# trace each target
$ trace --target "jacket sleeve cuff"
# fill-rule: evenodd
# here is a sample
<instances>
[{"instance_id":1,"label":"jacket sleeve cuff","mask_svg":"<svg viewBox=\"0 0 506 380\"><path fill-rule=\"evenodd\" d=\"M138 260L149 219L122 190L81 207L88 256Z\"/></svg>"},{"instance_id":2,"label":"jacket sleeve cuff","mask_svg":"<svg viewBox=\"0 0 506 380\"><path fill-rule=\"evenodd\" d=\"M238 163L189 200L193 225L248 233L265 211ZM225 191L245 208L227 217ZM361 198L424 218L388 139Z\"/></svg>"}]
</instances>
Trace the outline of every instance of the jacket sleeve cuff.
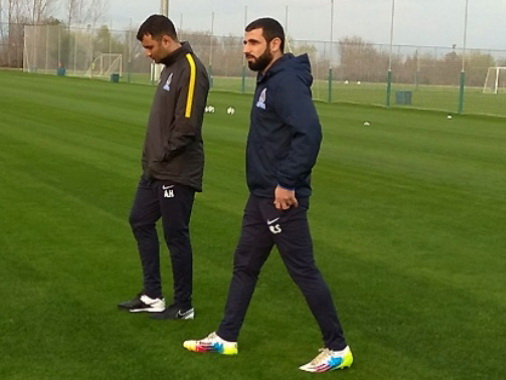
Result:
<instances>
[{"instance_id":1,"label":"jacket sleeve cuff","mask_svg":"<svg viewBox=\"0 0 506 380\"><path fill-rule=\"evenodd\" d=\"M284 189L284 190L295 191L295 188L293 187L283 185L279 183L278 182L278 186L283 189Z\"/></svg>"}]
</instances>

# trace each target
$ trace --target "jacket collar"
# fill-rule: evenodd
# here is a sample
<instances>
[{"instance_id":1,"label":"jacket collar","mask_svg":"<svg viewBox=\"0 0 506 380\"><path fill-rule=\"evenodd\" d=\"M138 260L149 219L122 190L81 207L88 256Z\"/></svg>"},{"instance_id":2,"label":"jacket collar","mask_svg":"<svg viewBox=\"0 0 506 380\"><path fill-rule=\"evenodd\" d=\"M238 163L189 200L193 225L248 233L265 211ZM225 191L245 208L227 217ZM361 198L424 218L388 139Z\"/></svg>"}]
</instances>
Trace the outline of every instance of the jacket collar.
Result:
<instances>
[{"instance_id":1,"label":"jacket collar","mask_svg":"<svg viewBox=\"0 0 506 380\"><path fill-rule=\"evenodd\" d=\"M160 61L162 63L167 66L169 66L188 53L192 53L193 51L189 43L185 41L181 43L181 47L180 47L168 55Z\"/></svg>"}]
</instances>

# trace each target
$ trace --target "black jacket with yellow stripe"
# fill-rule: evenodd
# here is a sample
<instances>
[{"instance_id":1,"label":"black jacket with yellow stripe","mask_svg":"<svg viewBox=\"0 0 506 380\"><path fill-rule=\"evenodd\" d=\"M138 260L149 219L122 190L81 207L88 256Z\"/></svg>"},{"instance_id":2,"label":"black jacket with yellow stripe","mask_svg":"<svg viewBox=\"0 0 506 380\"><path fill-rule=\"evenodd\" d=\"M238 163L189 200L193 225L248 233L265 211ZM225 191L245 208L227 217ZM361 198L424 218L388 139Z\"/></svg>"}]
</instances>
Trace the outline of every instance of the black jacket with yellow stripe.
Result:
<instances>
[{"instance_id":1,"label":"black jacket with yellow stripe","mask_svg":"<svg viewBox=\"0 0 506 380\"><path fill-rule=\"evenodd\" d=\"M147 179L151 179L189 186L198 191L202 191L202 183L204 160L202 133L203 116L209 88L209 80L205 67L193 52L189 42L183 42L181 47L167 56L161 61L165 66L161 74L160 81L156 90L148 123L142 158L143 176Z\"/></svg>"}]
</instances>

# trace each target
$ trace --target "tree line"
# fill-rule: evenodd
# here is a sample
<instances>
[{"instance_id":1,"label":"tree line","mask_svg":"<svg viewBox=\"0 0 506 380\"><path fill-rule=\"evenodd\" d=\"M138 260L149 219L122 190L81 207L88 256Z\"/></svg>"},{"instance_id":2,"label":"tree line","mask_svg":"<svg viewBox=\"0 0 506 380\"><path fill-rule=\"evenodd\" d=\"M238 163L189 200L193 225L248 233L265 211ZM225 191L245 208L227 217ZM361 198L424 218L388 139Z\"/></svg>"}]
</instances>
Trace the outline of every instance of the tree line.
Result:
<instances>
[{"instance_id":1,"label":"tree line","mask_svg":"<svg viewBox=\"0 0 506 380\"><path fill-rule=\"evenodd\" d=\"M90 60L102 53L110 52L123 54L124 71L143 72L149 67L140 46L135 39L136 30L125 31L121 34L115 34L105 25L101 25L108 12L106 0L0 0L0 11L5 22L0 25L0 67L23 67L23 55L24 25L55 25L61 29L58 51L51 49L52 53L64 57L70 57L74 48L71 43L84 33L93 33L89 38L91 49L86 46L86 53L78 54L86 57ZM327 79L330 66L334 80L354 82L385 82L389 64L392 68L393 80L397 83L414 83L424 85L456 85L462 68L462 54L455 49L448 49L445 54L434 54L427 48L412 49L411 54L391 53L386 45L378 45L368 42L356 36L342 38L331 46L328 42L305 42L288 39L287 44L295 54L308 53L311 58L314 76L318 79ZM242 37L231 36L217 37L208 32L179 30L181 39L190 41L194 49L213 75L226 76L243 76L245 63L242 54ZM489 66L506 66L506 59L497 59L492 54L470 49L466 54L464 60L466 71L466 84L473 86L482 86ZM63 8L63 19L58 19L52 16L58 6ZM88 31L80 29L76 26L86 26ZM395 47L399 52L401 47Z\"/></svg>"},{"instance_id":2,"label":"tree line","mask_svg":"<svg viewBox=\"0 0 506 380\"><path fill-rule=\"evenodd\" d=\"M69 28L79 25L89 25L94 28L102 22L107 15L108 9L108 0L0 0L0 18L3 22L0 25L0 66L13 67L21 67L22 63L23 41L24 37L23 30L25 25L47 25L64 23ZM63 21L55 17L57 10L60 10L59 14L63 14Z\"/></svg>"},{"instance_id":3,"label":"tree line","mask_svg":"<svg viewBox=\"0 0 506 380\"><path fill-rule=\"evenodd\" d=\"M506 65L506 52L500 52L504 58L496 58L490 53L484 53L476 49L469 49L464 56L453 47L447 49L439 48L444 54L437 52L438 48L411 48L414 52L407 54L395 53L395 50L401 50L402 46L396 46L391 56L388 45L375 45L365 41L358 37L352 37L339 40L339 48L340 62L336 70L336 77L343 80L371 82L385 82L390 62L394 83L412 83L426 85L457 85L463 67L466 73L466 84L472 86L483 86L487 71L489 67Z\"/></svg>"}]
</instances>

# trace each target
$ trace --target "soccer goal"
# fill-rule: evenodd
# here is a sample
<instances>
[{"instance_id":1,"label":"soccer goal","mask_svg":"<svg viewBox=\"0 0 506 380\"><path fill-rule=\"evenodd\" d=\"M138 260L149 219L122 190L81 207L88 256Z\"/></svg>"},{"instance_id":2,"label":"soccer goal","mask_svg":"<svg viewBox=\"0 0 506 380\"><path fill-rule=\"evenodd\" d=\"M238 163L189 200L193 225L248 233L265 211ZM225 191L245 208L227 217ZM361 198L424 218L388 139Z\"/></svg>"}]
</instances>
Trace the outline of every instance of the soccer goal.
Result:
<instances>
[{"instance_id":1,"label":"soccer goal","mask_svg":"<svg viewBox=\"0 0 506 380\"><path fill-rule=\"evenodd\" d=\"M107 77L114 73L122 75L122 54L108 53L104 53L95 58L86 72L86 76L91 77Z\"/></svg>"},{"instance_id":2,"label":"soccer goal","mask_svg":"<svg viewBox=\"0 0 506 380\"><path fill-rule=\"evenodd\" d=\"M483 93L496 94L506 89L506 67L489 67L487 73L486 79L484 84Z\"/></svg>"}]
</instances>

